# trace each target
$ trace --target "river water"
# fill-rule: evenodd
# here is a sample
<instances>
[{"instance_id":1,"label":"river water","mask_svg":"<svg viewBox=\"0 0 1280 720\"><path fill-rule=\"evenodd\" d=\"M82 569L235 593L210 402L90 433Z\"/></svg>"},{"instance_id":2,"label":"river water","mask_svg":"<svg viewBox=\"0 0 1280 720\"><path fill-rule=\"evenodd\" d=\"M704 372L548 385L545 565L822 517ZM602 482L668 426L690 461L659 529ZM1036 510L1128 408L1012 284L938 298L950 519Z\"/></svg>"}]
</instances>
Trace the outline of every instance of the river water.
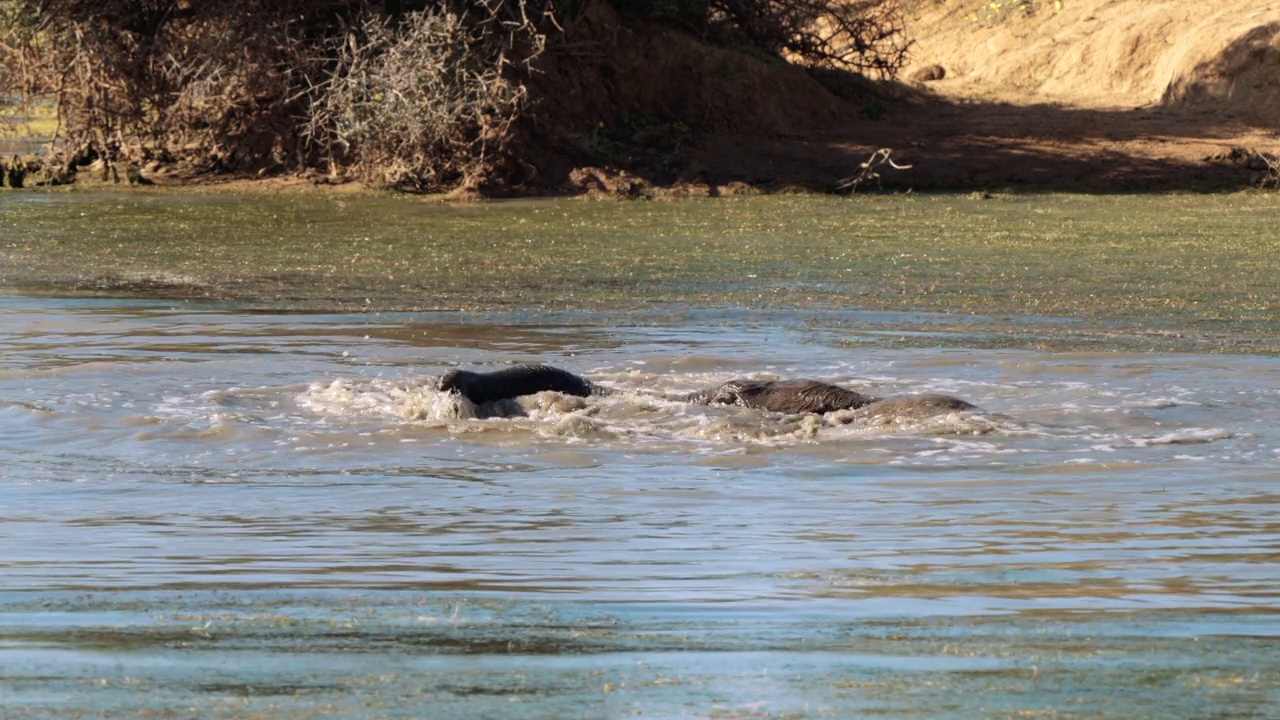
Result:
<instances>
[{"instance_id":1,"label":"river water","mask_svg":"<svg viewBox=\"0 0 1280 720\"><path fill-rule=\"evenodd\" d=\"M0 717L384 718L1093 717L1136 718L1275 717L1280 703L1280 361L1275 356L1084 347L1063 351L928 328L954 323L926 312L716 307L460 312L288 312L248 303L20 289L0 293ZM670 398L736 377L825 379L874 395L943 391L970 400L981 410L919 418L787 416L740 408L692 406ZM517 362L546 362L586 376L614 392L584 400L544 394L478 412L435 390L448 368L494 369Z\"/></svg>"}]
</instances>

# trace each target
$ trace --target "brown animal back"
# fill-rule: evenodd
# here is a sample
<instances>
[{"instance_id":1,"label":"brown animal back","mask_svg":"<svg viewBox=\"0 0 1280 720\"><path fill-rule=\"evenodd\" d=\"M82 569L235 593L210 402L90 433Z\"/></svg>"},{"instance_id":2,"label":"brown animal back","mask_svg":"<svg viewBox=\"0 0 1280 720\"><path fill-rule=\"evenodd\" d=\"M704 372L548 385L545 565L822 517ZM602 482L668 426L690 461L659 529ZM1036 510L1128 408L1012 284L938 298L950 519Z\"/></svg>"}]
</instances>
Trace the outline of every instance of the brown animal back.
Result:
<instances>
[{"instance_id":1,"label":"brown animal back","mask_svg":"<svg viewBox=\"0 0 1280 720\"><path fill-rule=\"evenodd\" d=\"M833 384L809 380L798 380L777 384L773 392L780 395L785 400L777 404L782 412L801 412L824 413L839 410L859 408L870 403L875 399L852 390Z\"/></svg>"},{"instance_id":2,"label":"brown animal back","mask_svg":"<svg viewBox=\"0 0 1280 720\"><path fill-rule=\"evenodd\" d=\"M854 409L870 404L874 399L843 387L815 380L760 381L740 390L741 404L750 407L791 414L804 413L825 413L837 410Z\"/></svg>"}]
</instances>

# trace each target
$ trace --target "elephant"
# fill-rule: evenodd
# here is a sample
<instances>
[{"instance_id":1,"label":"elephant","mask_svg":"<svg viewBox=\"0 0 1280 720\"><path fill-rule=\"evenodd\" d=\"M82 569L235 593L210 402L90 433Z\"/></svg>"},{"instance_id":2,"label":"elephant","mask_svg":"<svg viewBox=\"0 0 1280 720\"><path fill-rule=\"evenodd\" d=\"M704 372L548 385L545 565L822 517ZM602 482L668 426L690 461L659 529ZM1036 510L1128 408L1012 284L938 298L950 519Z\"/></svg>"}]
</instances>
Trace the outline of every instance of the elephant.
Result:
<instances>
[{"instance_id":1,"label":"elephant","mask_svg":"<svg viewBox=\"0 0 1280 720\"><path fill-rule=\"evenodd\" d=\"M729 381L716 387L689 394L682 399L688 402L710 405L734 405L790 414L809 413L824 413L840 410L855 410L865 408L869 414L914 416L953 411L978 409L974 405L958 398L940 394L903 395L880 398L865 395L833 384L812 380L790 380L768 381L739 379Z\"/></svg>"},{"instance_id":2,"label":"elephant","mask_svg":"<svg viewBox=\"0 0 1280 720\"><path fill-rule=\"evenodd\" d=\"M837 385L814 380L763 380L735 379L714 387L679 397L681 401L705 405L732 405L790 414L812 413L820 414L841 410L864 410L869 415L920 416L979 408L964 400L943 394L900 395L881 398L865 395ZM583 397L609 394L608 390L566 370L544 365L520 365L492 372L451 370L440 380L440 390L464 396L476 405L548 391Z\"/></svg>"},{"instance_id":3,"label":"elephant","mask_svg":"<svg viewBox=\"0 0 1280 720\"><path fill-rule=\"evenodd\" d=\"M855 409L872 403L876 399L836 385L810 380L763 381L739 379L729 381L716 387L690 394L683 399L696 404L735 405L786 413L824 413L836 410Z\"/></svg>"},{"instance_id":4,"label":"elephant","mask_svg":"<svg viewBox=\"0 0 1280 720\"><path fill-rule=\"evenodd\" d=\"M510 399L543 391L553 391L582 397L606 394L606 390L568 371L545 365L520 365L491 372L477 372L455 369L448 372L440 381L440 390L457 394L465 397L477 405L504 399Z\"/></svg>"}]
</instances>

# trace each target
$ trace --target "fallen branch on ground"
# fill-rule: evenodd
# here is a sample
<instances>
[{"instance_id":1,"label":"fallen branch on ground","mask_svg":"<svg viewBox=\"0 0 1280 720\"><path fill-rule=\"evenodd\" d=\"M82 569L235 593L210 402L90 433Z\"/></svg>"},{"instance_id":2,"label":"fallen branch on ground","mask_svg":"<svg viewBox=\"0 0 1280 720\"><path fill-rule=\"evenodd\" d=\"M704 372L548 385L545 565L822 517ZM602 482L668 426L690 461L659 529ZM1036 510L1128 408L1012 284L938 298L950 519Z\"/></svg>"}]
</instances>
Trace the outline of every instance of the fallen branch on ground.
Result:
<instances>
[{"instance_id":1,"label":"fallen branch on ground","mask_svg":"<svg viewBox=\"0 0 1280 720\"><path fill-rule=\"evenodd\" d=\"M912 165L900 165L891 160L892 148L881 148L872 153L868 160L860 164L858 172L851 176L837 181L834 188L837 193L853 193L866 182L875 181L879 187L880 174L879 168L886 165L895 170L903 170L912 168Z\"/></svg>"},{"instance_id":2,"label":"fallen branch on ground","mask_svg":"<svg viewBox=\"0 0 1280 720\"><path fill-rule=\"evenodd\" d=\"M1227 152L1207 157L1206 161L1219 161L1241 166L1250 172L1249 182L1251 186L1263 189L1280 189L1280 157L1275 154L1242 147L1233 147Z\"/></svg>"}]
</instances>

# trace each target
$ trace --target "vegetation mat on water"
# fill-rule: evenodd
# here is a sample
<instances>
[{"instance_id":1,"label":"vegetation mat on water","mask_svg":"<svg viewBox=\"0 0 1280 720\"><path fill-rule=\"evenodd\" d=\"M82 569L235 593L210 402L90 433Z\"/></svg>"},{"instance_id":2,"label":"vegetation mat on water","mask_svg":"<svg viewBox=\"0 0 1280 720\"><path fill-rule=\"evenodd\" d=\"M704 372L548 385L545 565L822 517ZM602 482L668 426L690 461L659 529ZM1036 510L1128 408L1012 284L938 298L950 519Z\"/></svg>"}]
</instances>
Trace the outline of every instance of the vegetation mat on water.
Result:
<instances>
[{"instance_id":1,"label":"vegetation mat on water","mask_svg":"<svg viewBox=\"0 0 1280 720\"><path fill-rule=\"evenodd\" d=\"M1278 314L1276 205L1268 194L1089 197L1065 195L979 199L955 195L840 198L785 196L674 202L618 203L547 201L451 206L376 196L252 195L195 195L151 192L127 195L46 194L33 201L3 198L10 232L0 244L0 283L31 290L237 300L271 308L303 310L458 310L683 311L707 307L829 313L822 322L840 324L840 312L873 310L946 314L957 329L1001 327L1001 342L1263 351L1280 349L1274 321ZM1055 327L1046 341L1033 326L1001 318L1039 318Z\"/></svg>"}]
</instances>

